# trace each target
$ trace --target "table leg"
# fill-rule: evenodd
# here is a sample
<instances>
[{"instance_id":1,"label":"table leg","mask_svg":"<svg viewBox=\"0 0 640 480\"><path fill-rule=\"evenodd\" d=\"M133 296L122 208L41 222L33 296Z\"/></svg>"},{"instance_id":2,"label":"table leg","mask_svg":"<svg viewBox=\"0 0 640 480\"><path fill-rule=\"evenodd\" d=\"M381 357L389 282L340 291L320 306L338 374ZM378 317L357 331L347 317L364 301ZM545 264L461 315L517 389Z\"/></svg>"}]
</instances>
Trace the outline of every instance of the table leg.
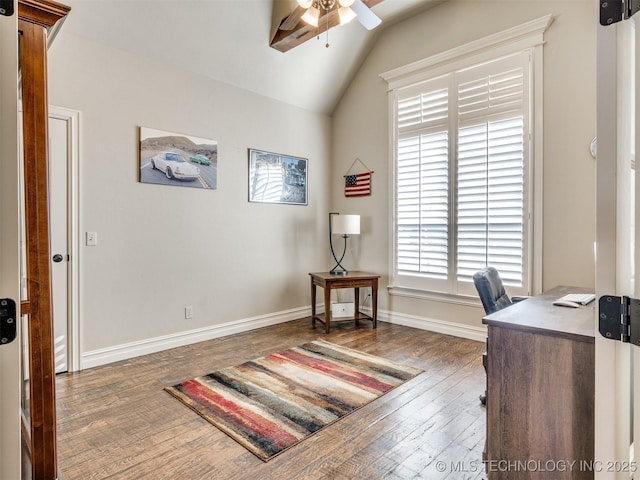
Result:
<instances>
[{"instance_id":1,"label":"table leg","mask_svg":"<svg viewBox=\"0 0 640 480\"><path fill-rule=\"evenodd\" d=\"M372 283L372 308L373 328L376 329L377 327L377 304L378 280L379 279L375 278Z\"/></svg>"},{"instance_id":2,"label":"table leg","mask_svg":"<svg viewBox=\"0 0 640 480\"><path fill-rule=\"evenodd\" d=\"M354 289L354 314L356 319L355 322L356 326L360 325L359 324L359 298L360 288L356 287Z\"/></svg>"},{"instance_id":3,"label":"table leg","mask_svg":"<svg viewBox=\"0 0 640 480\"><path fill-rule=\"evenodd\" d=\"M328 333L330 332L331 312L330 298L330 294L331 290L329 282L328 281L324 287L324 294L325 316L325 332Z\"/></svg>"},{"instance_id":4,"label":"table leg","mask_svg":"<svg viewBox=\"0 0 640 480\"><path fill-rule=\"evenodd\" d=\"M312 323L312 327L316 328L315 327L316 317L316 286L314 282L313 278L311 278L311 301Z\"/></svg>"}]
</instances>

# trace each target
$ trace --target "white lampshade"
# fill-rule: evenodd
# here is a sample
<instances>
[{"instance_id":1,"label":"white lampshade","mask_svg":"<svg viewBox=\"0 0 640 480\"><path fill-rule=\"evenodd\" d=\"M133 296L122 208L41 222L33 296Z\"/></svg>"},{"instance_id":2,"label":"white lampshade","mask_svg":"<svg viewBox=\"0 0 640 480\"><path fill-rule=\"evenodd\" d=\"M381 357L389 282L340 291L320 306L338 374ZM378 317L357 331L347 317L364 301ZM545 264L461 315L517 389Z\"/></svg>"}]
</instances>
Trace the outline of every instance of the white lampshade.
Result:
<instances>
[{"instance_id":1,"label":"white lampshade","mask_svg":"<svg viewBox=\"0 0 640 480\"><path fill-rule=\"evenodd\" d=\"M349 7L353 4L355 0L339 0L339 2L340 6L345 7ZM301 0L297 0L299 1Z\"/></svg>"},{"instance_id":2,"label":"white lampshade","mask_svg":"<svg viewBox=\"0 0 640 480\"><path fill-rule=\"evenodd\" d=\"M297 2L301 7L306 9L310 7L312 5L313 1L314 0L297 0Z\"/></svg>"},{"instance_id":3,"label":"white lampshade","mask_svg":"<svg viewBox=\"0 0 640 480\"><path fill-rule=\"evenodd\" d=\"M314 26L314 27L318 27L318 22L320 15L320 10L314 7L311 7L305 12L301 18L304 21L308 24Z\"/></svg>"},{"instance_id":4,"label":"white lampshade","mask_svg":"<svg viewBox=\"0 0 640 480\"><path fill-rule=\"evenodd\" d=\"M336 234L345 235L356 235L360 234L360 215L352 215L346 214L342 215L332 215L332 233Z\"/></svg>"},{"instance_id":5,"label":"white lampshade","mask_svg":"<svg viewBox=\"0 0 640 480\"><path fill-rule=\"evenodd\" d=\"M343 25L350 22L351 21L357 16L355 12L350 8L345 6L346 7L340 7L338 10L339 17L339 21L340 25Z\"/></svg>"}]
</instances>

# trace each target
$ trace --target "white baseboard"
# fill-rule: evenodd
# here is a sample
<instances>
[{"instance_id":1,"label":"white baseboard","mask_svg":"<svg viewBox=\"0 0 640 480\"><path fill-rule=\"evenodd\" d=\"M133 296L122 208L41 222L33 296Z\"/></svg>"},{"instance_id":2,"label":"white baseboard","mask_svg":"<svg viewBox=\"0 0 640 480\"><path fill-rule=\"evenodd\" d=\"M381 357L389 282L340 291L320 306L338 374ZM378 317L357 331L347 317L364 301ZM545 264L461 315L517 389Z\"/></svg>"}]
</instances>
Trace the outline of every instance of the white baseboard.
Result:
<instances>
[{"instance_id":1,"label":"white baseboard","mask_svg":"<svg viewBox=\"0 0 640 480\"><path fill-rule=\"evenodd\" d=\"M378 309L378 320L386 322L435 332L482 342L486 342L487 333L487 329L484 325L479 327L455 323L442 320L397 313Z\"/></svg>"},{"instance_id":2,"label":"white baseboard","mask_svg":"<svg viewBox=\"0 0 640 480\"><path fill-rule=\"evenodd\" d=\"M81 369L85 369L103 365L177 347L188 345L208 340L290 321L310 316L311 312L310 306L294 309L210 326L167 335L85 352L81 357Z\"/></svg>"},{"instance_id":3,"label":"white baseboard","mask_svg":"<svg viewBox=\"0 0 640 480\"><path fill-rule=\"evenodd\" d=\"M90 351L83 353L81 357L81 370L103 365L169 349L192 344L208 340L290 321L311 316L311 307L302 307L274 313L191 330ZM384 310L378 310L378 320L386 322L484 342L486 341L487 330L485 326L479 327L464 325L446 321L391 312ZM317 305L317 312L320 313L324 310L322 305ZM370 313L371 309L367 307L361 307L362 311Z\"/></svg>"}]
</instances>

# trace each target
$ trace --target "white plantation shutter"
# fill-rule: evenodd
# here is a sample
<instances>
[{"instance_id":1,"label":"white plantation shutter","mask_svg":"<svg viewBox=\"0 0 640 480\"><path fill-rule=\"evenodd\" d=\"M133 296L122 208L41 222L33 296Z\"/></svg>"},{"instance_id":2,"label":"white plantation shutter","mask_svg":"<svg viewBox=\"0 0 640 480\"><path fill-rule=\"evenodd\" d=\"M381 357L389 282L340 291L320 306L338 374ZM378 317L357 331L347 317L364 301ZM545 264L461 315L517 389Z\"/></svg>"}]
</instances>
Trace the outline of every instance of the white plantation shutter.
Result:
<instances>
[{"instance_id":1,"label":"white plantation shutter","mask_svg":"<svg viewBox=\"0 0 640 480\"><path fill-rule=\"evenodd\" d=\"M470 282L474 273L487 265L494 266L499 272L505 284L521 287L523 283L524 201L524 141L525 85L523 55L518 55L468 69L458 74L458 168L457 191L457 280Z\"/></svg>"},{"instance_id":2,"label":"white plantation shutter","mask_svg":"<svg viewBox=\"0 0 640 480\"><path fill-rule=\"evenodd\" d=\"M523 278L524 167L523 152L523 122L521 118L488 123L459 129L458 141L459 154L458 158L457 223L458 230L457 277L458 281L471 281L474 273L487 265L494 266L500 273L502 279L506 284L522 286Z\"/></svg>"},{"instance_id":3,"label":"white plantation shutter","mask_svg":"<svg viewBox=\"0 0 640 480\"><path fill-rule=\"evenodd\" d=\"M398 133L396 182L397 202L397 267L399 271L426 275L431 278L446 279L448 272L448 220L449 198L448 145L449 141L448 126L448 103L449 88L446 78L440 78L405 90L398 104L397 114L398 122Z\"/></svg>"},{"instance_id":4,"label":"white plantation shutter","mask_svg":"<svg viewBox=\"0 0 640 480\"><path fill-rule=\"evenodd\" d=\"M426 289L450 293L471 293L473 274L488 264L496 267L507 285L528 288L526 276L527 249L527 163L526 154L528 150L529 52L521 53L481 64L397 90L396 115L396 157L395 186L396 190L395 277L412 278Z\"/></svg>"},{"instance_id":5,"label":"white plantation shutter","mask_svg":"<svg viewBox=\"0 0 640 480\"><path fill-rule=\"evenodd\" d=\"M434 278L446 279L448 268L448 209L449 203L448 182L448 132L418 135L399 140L398 149L397 190L397 236L398 252L397 263L399 271L422 273Z\"/></svg>"}]
</instances>

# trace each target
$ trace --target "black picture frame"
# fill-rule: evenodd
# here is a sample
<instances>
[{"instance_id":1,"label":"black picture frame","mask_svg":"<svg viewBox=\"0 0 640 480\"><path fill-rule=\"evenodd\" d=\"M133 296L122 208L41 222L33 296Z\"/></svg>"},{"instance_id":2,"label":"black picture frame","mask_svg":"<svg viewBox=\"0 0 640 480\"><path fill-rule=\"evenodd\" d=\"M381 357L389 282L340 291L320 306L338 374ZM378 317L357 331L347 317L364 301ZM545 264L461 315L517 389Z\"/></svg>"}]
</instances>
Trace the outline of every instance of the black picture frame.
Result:
<instances>
[{"instance_id":1,"label":"black picture frame","mask_svg":"<svg viewBox=\"0 0 640 480\"><path fill-rule=\"evenodd\" d=\"M258 149L248 148L248 155L249 166L248 171L249 188L248 195L248 202L298 205L308 205L308 159L304 158L270 152Z\"/></svg>"}]
</instances>

